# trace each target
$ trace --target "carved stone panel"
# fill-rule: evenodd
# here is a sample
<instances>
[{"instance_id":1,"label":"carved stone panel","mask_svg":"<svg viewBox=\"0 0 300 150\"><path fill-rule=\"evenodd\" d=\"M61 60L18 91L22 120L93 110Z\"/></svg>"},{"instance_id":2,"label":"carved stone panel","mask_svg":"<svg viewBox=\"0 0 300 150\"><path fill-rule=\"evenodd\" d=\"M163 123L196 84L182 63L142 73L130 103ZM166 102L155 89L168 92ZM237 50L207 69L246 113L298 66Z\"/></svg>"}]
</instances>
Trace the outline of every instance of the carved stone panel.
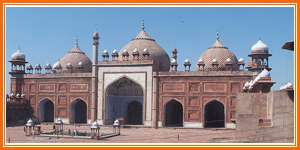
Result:
<instances>
[{"instance_id":1,"label":"carved stone panel","mask_svg":"<svg viewBox=\"0 0 300 150\"><path fill-rule=\"evenodd\" d=\"M58 108L58 115L62 117L65 116L67 116L67 109L65 108Z\"/></svg>"},{"instance_id":2,"label":"carved stone panel","mask_svg":"<svg viewBox=\"0 0 300 150\"><path fill-rule=\"evenodd\" d=\"M198 93L199 91L199 86L200 88L199 83L189 83L189 92Z\"/></svg>"},{"instance_id":3,"label":"carved stone panel","mask_svg":"<svg viewBox=\"0 0 300 150\"><path fill-rule=\"evenodd\" d=\"M58 103L59 105L63 104L67 104L67 97L65 96L58 96Z\"/></svg>"},{"instance_id":4,"label":"carved stone panel","mask_svg":"<svg viewBox=\"0 0 300 150\"><path fill-rule=\"evenodd\" d=\"M71 84L70 85L70 92L88 92L88 84L83 84L79 83L81 84L77 83L73 83Z\"/></svg>"},{"instance_id":5,"label":"carved stone panel","mask_svg":"<svg viewBox=\"0 0 300 150\"><path fill-rule=\"evenodd\" d=\"M226 83L222 83L214 82L211 83L207 82L208 83L204 83L204 92L226 92Z\"/></svg>"},{"instance_id":6,"label":"carved stone panel","mask_svg":"<svg viewBox=\"0 0 300 150\"><path fill-rule=\"evenodd\" d=\"M235 98L234 96L230 98L230 105L231 107L235 107L236 105L236 96Z\"/></svg>"},{"instance_id":7,"label":"carved stone panel","mask_svg":"<svg viewBox=\"0 0 300 150\"><path fill-rule=\"evenodd\" d=\"M163 86L163 92L184 92L184 83L164 83Z\"/></svg>"},{"instance_id":8,"label":"carved stone panel","mask_svg":"<svg viewBox=\"0 0 300 150\"><path fill-rule=\"evenodd\" d=\"M39 92L55 92L55 84L49 84L41 83L43 84L39 84Z\"/></svg>"},{"instance_id":9,"label":"carved stone panel","mask_svg":"<svg viewBox=\"0 0 300 150\"><path fill-rule=\"evenodd\" d=\"M67 90L67 83L59 83L59 92L66 92Z\"/></svg>"},{"instance_id":10,"label":"carved stone panel","mask_svg":"<svg viewBox=\"0 0 300 150\"><path fill-rule=\"evenodd\" d=\"M240 90L239 86L240 86L239 82L234 82L232 83L231 84L231 91L232 93L236 92L234 93L239 92L239 88Z\"/></svg>"},{"instance_id":11,"label":"carved stone panel","mask_svg":"<svg viewBox=\"0 0 300 150\"><path fill-rule=\"evenodd\" d=\"M188 101L188 105L191 106L199 106L199 97L195 96L190 96L192 97L189 97Z\"/></svg>"},{"instance_id":12,"label":"carved stone panel","mask_svg":"<svg viewBox=\"0 0 300 150\"><path fill-rule=\"evenodd\" d=\"M35 92L36 90L36 84L29 84L29 91L31 92Z\"/></svg>"},{"instance_id":13,"label":"carved stone panel","mask_svg":"<svg viewBox=\"0 0 300 150\"><path fill-rule=\"evenodd\" d=\"M191 120L198 120L199 118L199 111L197 110L189 110L188 113L188 119Z\"/></svg>"}]
</instances>

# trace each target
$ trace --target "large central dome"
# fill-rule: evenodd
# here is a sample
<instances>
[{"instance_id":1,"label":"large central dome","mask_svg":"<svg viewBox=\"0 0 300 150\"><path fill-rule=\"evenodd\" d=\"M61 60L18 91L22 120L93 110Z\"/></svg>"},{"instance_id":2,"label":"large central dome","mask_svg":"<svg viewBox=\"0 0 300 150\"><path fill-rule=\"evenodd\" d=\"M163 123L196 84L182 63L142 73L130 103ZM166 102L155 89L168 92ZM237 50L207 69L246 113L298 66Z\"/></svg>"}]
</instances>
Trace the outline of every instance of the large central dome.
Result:
<instances>
[{"instance_id":1,"label":"large central dome","mask_svg":"<svg viewBox=\"0 0 300 150\"><path fill-rule=\"evenodd\" d=\"M226 47L219 41L218 36L216 41L212 46L208 48L208 50L203 53L200 57L198 61L203 60L205 65L204 67L204 71L209 71L213 70L212 63L215 58L218 63L218 67L217 70L225 71L226 69L226 61L229 57L230 58L233 64L232 65L232 70L237 70L239 69L238 65L238 61L235 55ZM197 66L197 71L199 68L197 64Z\"/></svg>"},{"instance_id":2,"label":"large central dome","mask_svg":"<svg viewBox=\"0 0 300 150\"><path fill-rule=\"evenodd\" d=\"M170 69L170 60L169 56L164 49L157 44L154 39L151 38L144 30L144 25L142 29L142 31L124 47L123 47L119 53L119 61L122 61L122 56L123 50L127 49L129 56L128 60L133 60L133 58L132 54L135 49L138 49L139 53L140 54L139 59L143 59L142 53L145 48L148 49L149 54L150 54L149 58L154 61L153 69L155 72L156 68L158 71L169 71Z\"/></svg>"}]
</instances>

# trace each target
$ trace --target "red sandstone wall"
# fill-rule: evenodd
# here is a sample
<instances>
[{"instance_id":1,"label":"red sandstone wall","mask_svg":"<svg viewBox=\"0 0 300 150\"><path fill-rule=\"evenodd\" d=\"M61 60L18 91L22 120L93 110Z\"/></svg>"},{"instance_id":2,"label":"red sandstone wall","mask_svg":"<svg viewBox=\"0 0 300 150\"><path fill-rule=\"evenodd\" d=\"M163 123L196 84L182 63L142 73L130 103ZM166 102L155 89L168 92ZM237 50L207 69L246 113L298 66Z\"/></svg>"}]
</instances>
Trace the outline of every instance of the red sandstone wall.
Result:
<instances>
[{"instance_id":1,"label":"red sandstone wall","mask_svg":"<svg viewBox=\"0 0 300 150\"><path fill-rule=\"evenodd\" d=\"M195 76L191 77L179 76L166 76L162 77L159 77L159 121L163 121L163 114L164 104L169 101L173 99L179 101L183 105L184 113L184 122L204 122L204 107L206 103L214 99L220 101L225 107L225 117L226 123L230 123L235 121L236 103L236 93L241 92L244 85L246 81L249 81L253 78L250 76L216 76L210 77L206 76Z\"/></svg>"},{"instance_id":2,"label":"red sandstone wall","mask_svg":"<svg viewBox=\"0 0 300 150\"><path fill-rule=\"evenodd\" d=\"M70 118L70 104L78 98L86 102L87 106L87 119L91 118L90 110L91 108L91 78L85 77L76 78L74 77L60 77L58 78L24 78L22 86L22 94L24 94L26 100L29 100L31 106L34 112L34 116L38 117L39 106L39 102L44 99L47 98L54 103L54 116L65 118Z\"/></svg>"}]
</instances>

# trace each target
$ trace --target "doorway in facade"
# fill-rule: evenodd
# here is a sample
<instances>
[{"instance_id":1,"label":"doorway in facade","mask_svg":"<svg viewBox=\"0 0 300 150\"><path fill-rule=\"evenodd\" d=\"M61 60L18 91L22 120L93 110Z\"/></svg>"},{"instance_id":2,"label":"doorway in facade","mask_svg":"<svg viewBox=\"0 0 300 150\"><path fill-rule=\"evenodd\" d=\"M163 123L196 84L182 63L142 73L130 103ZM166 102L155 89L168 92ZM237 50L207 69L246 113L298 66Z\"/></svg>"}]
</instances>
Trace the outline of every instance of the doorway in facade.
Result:
<instances>
[{"instance_id":1,"label":"doorway in facade","mask_svg":"<svg viewBox=\"0 0 300 150\"><path fill-rule=\"evenodd\" d=\"M46 99L42 100L39 104L39 120L42 122L54 122L54 105L52 101L48 99Z\"/></svg>"},{"instance_id":2,"label":"doorway in facade","mask_svg":"<svg viewBox=\"0 0 300 150\"><path fill-rule=\"evenodd\" d=\"M115 119L122 118L125 120L125 124L137 124L142 125L143 123L143 91L141 86L132 80L126 77L124 77L112 83L108 88L107 88L105 97L106 99L106 117L105 124L112 125Z\"/></svg>"},{"instance_id":3,"label":"doorway in facade","mask_svg":"<svg viewBox=\"0 0 300 150\"><path fill-rule=\"evenodd\" d=\"M165 126L182 126L183 124L183 107L181 103L175 100L173 100L169 101L166 105L165 103Z\"/></svg>"},{"instance_id":4,"label":"doorway in facade","mask_svg":"<svg viewBox=\"0 0 300 150\"><path fill-rule=\"evenodd\" d=\"M216 128L225 127L225 122L224 105L220 102L216 100L214 100L212 101L207 103L204 108L204 127L207 128Z\"/></svg>"},{"instance_id":5,"label":"doorway in facade","mask_svg":"<svg viewBox=\"0 0 300 150\"><path fill-rule=\"evenodd\" d=\"M86 103L82 100L81 99L78 99L74 100L71 104L71 117L70 122L75 123L86 123L87 121L87 107Z\"/></svg>"},{"instance_id":6,"label":"doorway in facade","mask_svg":"<svg viewBox=\"0 0 300 150\"><path fill-rule=\"evenodd\" d=\"M135 101L133 101L129 103L127 109L127 114L126 118L127 120L126 119L127 124L136 125L142 125L142 106L139 102Z\"/></svg>"}]
</instances>

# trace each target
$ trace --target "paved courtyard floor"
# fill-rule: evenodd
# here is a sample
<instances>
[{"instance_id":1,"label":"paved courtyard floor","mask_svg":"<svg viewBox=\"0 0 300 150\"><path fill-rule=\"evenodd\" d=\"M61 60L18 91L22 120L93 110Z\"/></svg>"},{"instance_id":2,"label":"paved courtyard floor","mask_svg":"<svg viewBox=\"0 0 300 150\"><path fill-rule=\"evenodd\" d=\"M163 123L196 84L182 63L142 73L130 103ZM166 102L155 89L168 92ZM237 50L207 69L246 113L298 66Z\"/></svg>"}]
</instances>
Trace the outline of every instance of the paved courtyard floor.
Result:
<instances>
[{"instance_id":1,"label":"paved courtyard floor","mask_svg":"<svg viewBox=\"0 0 300 150\"><path fill-rule=\"evenodd\" d=\"M16 126L12 127L6 127L6 144L19 143L32 143L33 145L36 143L205 143L210 140L214 138L235 138L235 130L231 130L219 129L218 130L212 129L187 129L170 127L154 129L150 128L146 128L135 126L130 127L132 128L121 128L121 135L113 137L98 140L86 139L64 138L53 138L34 136L25 136L24 126ZM90 126L86 125L76 125L76 129L82 132L90 132ZM113 131L112 126L102 126L100 130L101 133L112 133ZM50 125L43 124L40 129L45 132L53 131L53 125L49 124ZM74 130L74 125L64 125L64 130Z\"/></svg>"}]
</instances>

